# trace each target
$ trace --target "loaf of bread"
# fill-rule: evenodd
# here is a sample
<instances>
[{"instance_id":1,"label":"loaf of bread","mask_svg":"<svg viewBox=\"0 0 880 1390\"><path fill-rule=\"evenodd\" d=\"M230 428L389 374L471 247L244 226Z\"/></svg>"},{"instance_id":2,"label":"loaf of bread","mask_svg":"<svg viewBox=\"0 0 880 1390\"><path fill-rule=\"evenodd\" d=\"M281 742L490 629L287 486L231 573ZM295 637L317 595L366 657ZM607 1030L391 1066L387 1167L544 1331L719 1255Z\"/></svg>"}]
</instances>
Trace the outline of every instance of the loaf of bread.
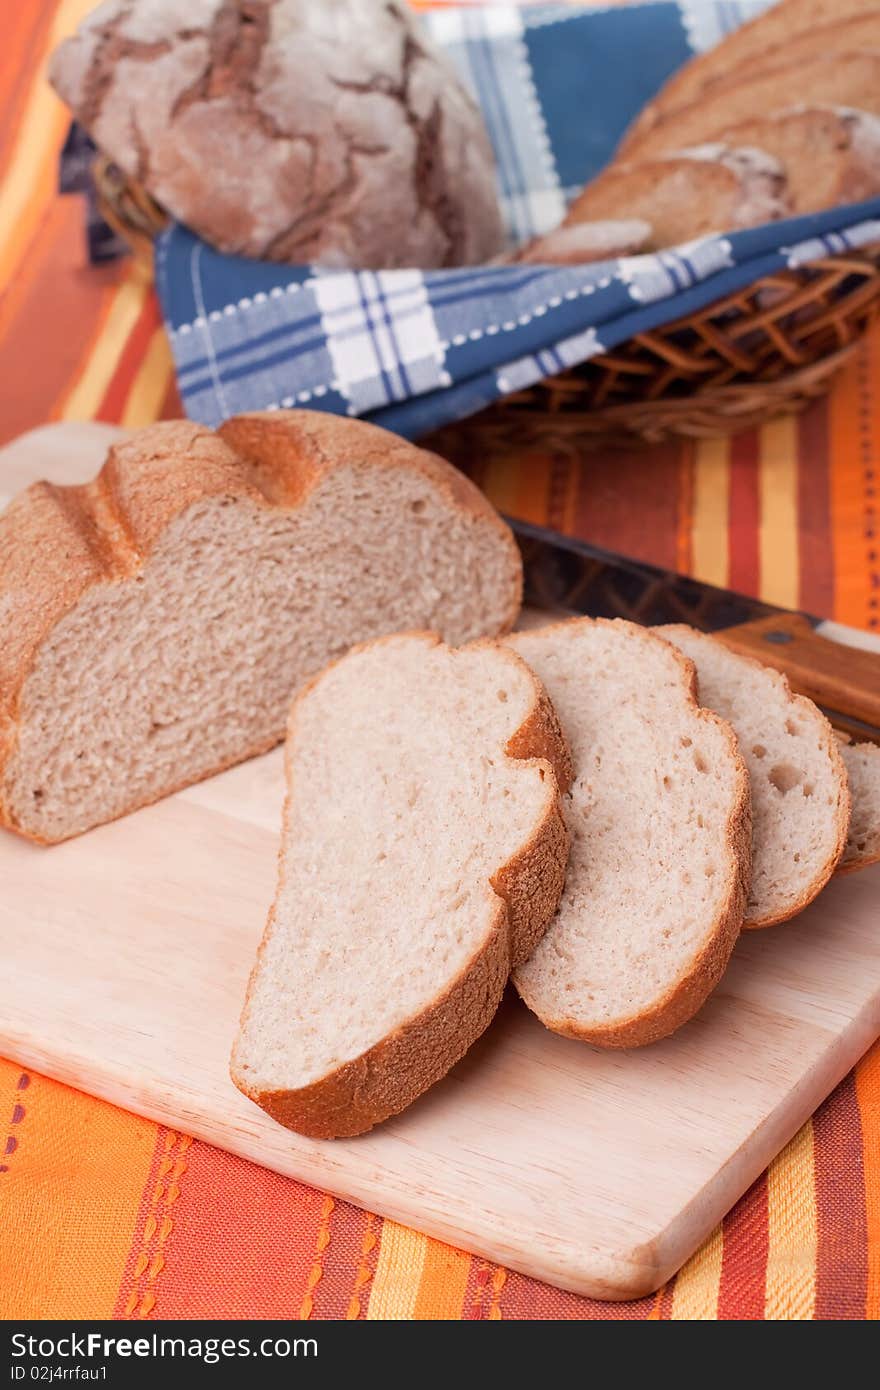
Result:
<instances>
[{"instance_id":1,"label":"loaf of bread","mask_svg":"<svg viewBox=\"0 0 880 1390\"><path fill-rule=\"evenodd\" d=\"M0 516L0 823L42 842L61 840L135 809L270 747L282 738L292 694L305 680L356 642L391 631L431 626L453 644L510 629L520 606L521 562L513 536L478 490L449 464L376 427L323 414L292 411L233 418L217 433L185 421L153 425L112 449L98 478L84 487L31 486Z\"/></svg>"},{"instance_id":2,"label":"loaf of bread","mask_svg":"<svg viewBox=\"0 0 880 1390\"><path fill-rule=\"evenodd\" d=\"M758 148L732 148L722 144L704 144L652 159L614 164L588 184L569 209L565 226L602 219L634 217L650 222L652 246L659 248L687 241L709 233L746 227L778 219L788 214L785 176L781 164Z\"/></svg>"},{"instance_id":3,"label":"loaf of bread","mask_svg":"<svg viewBox=\"0 0 880 1390\"><path fill-rule=\"evenodd\" d=\"M642 219L629 217L614 220L576 221L569 225L563 225L541 236L535 237L499 259L499 263L519 263L573 265L596 262L631 255L646 250L652 242L652 227Z\"/></svg>"},{"instance_id":4,"label":"loaf of bread","mask_svg":"<svg viewBox=\"0 0 880 1390\"><path fill-rule=\"evenodd\" d=\"M820 892L836 868L846 843L851 808L846 772L831 725L811 700L793 693L784 675L726 647L721 641L686 626L674 625L657 629L696 664L701 701L731 722L749 771L753 819L752 882L743 927L765 927L787 920L804 909Z\"/></svg>"},{"instance_id":5,"label":"loaf of bread","mask_svg":"<svg viewBox=\"0 0 880 1390\"><path fill-rule=\"evenodd\" d=\"M695 1013L721 978L739 933L748 892L751 839L747 772L730 725L697 704L694 665L670 644L644 628L626 622L580 619L513 635L505 640L540 677L557 711L572 751L573 783L562 804L571 839L570 861L559 911L535 951L513 976L526 1005L553 1031L603 1046L634 1047L666 1036Z\"/></svg>"},{"instance_id":6,"label":"loaf of bread","mask_svg":"<svg viewBox=\"0 0 880 1390\"><path fill-rule=\"evenodd\" d=\"M711 90L715 85L766 66L778 67L800 42L811 43L810 34L832 23L838 25L853 17L877 18L877 0L781 0L749 22L734 30L715 46L694 58L671 77L654 99L642 110L624 137L617 153L628 158L642 135L673 110L686 106ZM792 100L813 100L814 94L804 87ZM826 33L823 52L848 46L839 42L828 42ZM747 113L757 115L772 108L767 106ZM857 51L860 45L857 41L851 47ZM774 101L771 106L786 104Z\"/></svg>"},{"instance_id":7,"label":"loaf of bread","mask_svg":"<svg viewBox=\"0 0 880 1390\"><path fill-rule=\"evenodd\" d=\"M288 782L277 894L251 981L230 1070L235 1084L285 1126L322 1139L360 1133L401 1110L447 1072L489 1024L501 999L511 969L532 953L557 905L565 871L567 839L558 796L570 777L570 760L555 715L537 679L512 652L489 642L451 651L428 634L389 637L357 648L310 683L293 704L286 748Z\"/></svg>"},{"instance_id":8,"label":"loaf of bread","mask_svg":"<svg viewBox=\"0 0 880 1390\"><path fill-rule=\"evenodd\" d=\"M738 123L724 132L723 138L729 143L759 146L778 161L785 173L787 201L793 214L801 214L871 198L880 194L880 116L848 107L799 105L765 115L756 115Z\"/></svg>"},{"instance_id":9,"label":"loaf of bread","mask_svg":"<svg viewBox=\"0 0 880 1390\"><path fill-rule=\"evenodd\" d=\"M54 86L102 151L174 216L222 251L290 263L315 262L334 267L438 267L479 263L498 253L503 243L492 152L479 110L441 55L432 49L402 0L189 0L178 6L163 0L106 0L54 54L50 75Z\"/></svg>"},{"instance_id":10,"label":"loaf of bread","mask_svg":"<svg viewBox=\"0 0 880 1390\"><path fill-rule=\"evenodd\" d=\"M753 69L748 65L732 85L714 84L689 104L670 110L648 128L632 135L617 156L628 161L642 160L702 142L719 140L738 123L762 114L784 109L807 100L813 105L844 105L880 116L880 53L841 52L831 51L798 63L779 62L775 67Z\"/></svg>"}]
</instances>

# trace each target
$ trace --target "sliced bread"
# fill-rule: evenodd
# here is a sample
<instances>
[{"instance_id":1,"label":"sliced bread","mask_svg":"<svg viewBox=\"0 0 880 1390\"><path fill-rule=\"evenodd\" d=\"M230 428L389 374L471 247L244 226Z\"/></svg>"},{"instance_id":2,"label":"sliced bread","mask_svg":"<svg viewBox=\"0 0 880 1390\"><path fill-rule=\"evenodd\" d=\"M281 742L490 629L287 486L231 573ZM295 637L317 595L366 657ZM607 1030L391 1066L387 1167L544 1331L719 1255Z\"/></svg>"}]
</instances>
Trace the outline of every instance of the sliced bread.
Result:
<instances>
[{"instance_id":1,"label":"sliced bread","mask_svg":"<svg viewBox=\"0 0 880 1390\"><path fill-rule=\"evenodd\" d=\"M778 162L761 150L707 143L649 160L615 164L588 184L569 209L565 225L629 216L651 221L653 247L672 246L712 232L750 226L781 218L788 213L784 172Z\"/></svg>"},{"instance_id":2,"label":"sliced bread","mask_svg":"<svg viewBox=\"0 0 880 1390\"><path fill-rule=\"evenodd\" d=\"M488 1025L501 999L510 970L533 951L557 905L565 873L567 838L557 793L570 779L570 759L555 716L538 679L512 652L488 642L452 651L430 634L407 634L360 646L314 679L293 703L286 747L288 783L277 893L251 981L230 1068L235 1084L284 1126L321 1138L358 1134L402 1109L446 1073Z\"/></svg>"},{"instance_id":3,"label":"sliced bread","mask_svg":"<svg viewBox=\"0 0 880 1390\"><path fill-rule=\"evenodd\" d=\"M787 52L788 47L816 28L832 23L838 24L854 16L876 16L877 0L782 0L749 22L734 30L716 45L695 57L676 72L638 116L624 137L618 153L627 157L638 142L638 138L671 111L693 102L715 83L727 81L731 75L758 64L764 66L767 53ZM800 97L809 96L809 92L801 92Z\"/></svg>"},{"instance_id":4,"label":"sliced bread","mask_svg":"<svg viewBox=\"0 0 880 1390\"><path fill-rule=\"evenodd\" d=\"M726 131L756 114L784 109L808 99L812 105L843 105L880 115L880 53L869 53L832 51L800 63L781 63L774 67L754 71L747 67L734 84L720 88L710 87L699 98L664 115L652 127L631 138L617 157L627 161L642 160L695 144L721 139Z\"/></svg>"},{"instance_id":5,"label":"sliced bread","mask_svg":"<svg viewBox=\"0 0 880 1390\"><path fill-rule=\"evenodd\" d=\"M792 213L808 213L845 203L865 200L880 194L880 116L848 107L802 105L744 120L725 131L723 138L729 143L759 146L777 159L785 172L787 197Z\"/></svg>"},{"instance_id":6,"label":"sliced bread","mask_svg":"<svg viewBox=\"0 0 880 1390\"><path fill-rule=\"evenodd\" d=\"M559 714L571 746L574 779L562 803L571 838L570 861L559 911L535 951L513 976L525 1004L553 1031L603 1046L637 1046L661 1038L692 1017L722 976L739 932L748 889L750 842L748 780L732 729L716 715L697 706L694 667L674 647L643 628L624 621L579 619L515 634L505 640L541 678Z\"/></svg>"},{"instance_id":7,"label":"sliced bread","mask_svg":"<svg viewBox=\"0 0 880 1390\"><path fill-rule=\"evenodd\" d=\"M750 928L766 927L787 920L805 908L824 887L840 860L846 840L850 809L846 772L831 725L810 699L793 693L785 675L726 648L723 642L682 624L656 629L696 664L700 699L730 722L737 734L750 776L753 821L752 884L743 926Z\"/></svg>"},{"instance_id":8,"label":"sliced bread","mask_svg":"<svg viewBox=\"0 0 880 1390\"><path fill-rule=\"evenodd\" d=\"M837 873L850 872L880 862L880 746L872 743L852 743L838 736L840 751L847 773L852 802L852 807L846 845L837 867Z\"/></svg>"},{"instance_id":9,"label":"sliced bread","mask_svg":"<svg viewBox=\"0 0 880 1390\"><path fill-rule=\"evenodd\" d=\"M386 632L430 625L453 644L507 630L518 614L522 566L513 536L478 490L447 463L374 426L317 413L281 411L229 420L218 433L184 420L155 425L114 447L96 481L82 487L32 486L0 518L0 823L42 842L60 841L269 748L283 737L289 702L297 686L354 643Z\"/></svg>"}]
</instances>

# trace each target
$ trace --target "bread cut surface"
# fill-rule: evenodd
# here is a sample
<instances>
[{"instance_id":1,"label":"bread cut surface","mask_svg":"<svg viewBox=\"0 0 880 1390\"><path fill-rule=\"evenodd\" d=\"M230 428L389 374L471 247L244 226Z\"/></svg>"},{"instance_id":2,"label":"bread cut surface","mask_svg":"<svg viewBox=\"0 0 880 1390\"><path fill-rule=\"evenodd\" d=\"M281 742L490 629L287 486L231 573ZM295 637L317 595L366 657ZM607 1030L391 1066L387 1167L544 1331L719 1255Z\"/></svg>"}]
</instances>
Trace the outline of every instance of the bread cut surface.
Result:
<instances>
[{"instance_id":1,"label":"bread cut surface","mask_svg":"<svg viewBox=\"0 0 880 1390\"><path fill-rule=\"evenodd\" d=\"M735 125L723 134L728 143L759 146L777 159L785 172L787 198L793 214L807 213L846 203L866 200L880 194L880 117L851 107L800 105L769 114L758 114Z\"/></svg>"},{"instance_id":2,"label":"bread cut surface","mask_svg":"<svg viewBox=\"0 0 880 1390\"><path fill-rule=\"evenodd\" d=\"M541 678L556 708L572 749L573 782L562 803L571 838L570 861L559 911L534 953L513 975L525 1003L554 1031L603 1046L639 1046L669 1034L697 1011L721 977L739 932L748 888L750 840L747 774L729 725L696 703L694 668L672 645L628 622L580 619L513 635L505 640Z\"/></svg>"},{"instance_id":3,"label":"bread cut surface","mask_svg":"<svg viewBox=\"0 0 880 1390\"><path fill-rule=\"evenodd\" d=\"M640 217L591 221L578 221L569 225L562 225L543 235L534 238L500 259L501 263L520 262L528 263L574 265L594 262L631 255L646 250L652 241L652 227Z\"/></svg>"},{"instance_id":4,"label":"bread cut surface","mask_svg":"<svg viewBox=\"0 0 880 1390\"><path fill-rule=\"evenodd\" d=\"M571 764L554 713L535 675L510 651L489 642L452 650L427 633L381 639L357 649L319 675L293 703L286 747L288 788L276 899L251 981L231 1067L235 1084L281 1123L315 1137L354 1136L400 1110L446 1073L491 1021L512 968L533 950L557 904L565 870L567 838L559 802L559 784L567 785Z\"/></svg>"},{"instance_id":5,"label":"bread cut surface","mask_svg":"<svg viewBox=\"0 0 880 1390\"><path fill-rule=\"evenodd\" d=\"M664 115L651 127L629 140L620 155L630 161L672 152L690 145L722 139L724 133L738 123L759 113L781 110L808 99L812 105L844 105L880 115L880 52L832 51L795 63L782 62L771 68L754 70L747 65L738 81L728 86L710 87L695 100Z\"/></svg>"},{"instance_id":6,"label":"bread cut surface","mask_svg":"<svg viewBox=\"0 0 880 1390\"><path fill-rule=\"evenodd\" d=\"M781 218L788 213L784 171L777 161L763 151L716 143L699 145L651 159L613 165L585 187L568 212L567 225L587 220L633 217L649 221L652 229L651 245L660 248L687 241L711 232L746 227Z\"/></svg>"},{"instance_id":7,"label":"bread cut surface","mask_svg":"<svg viewBox=\"0 0 880 1390\"><path fill-rule=\"evenodd\" d=\"M513 537L477 489L446 463L373 426L309 412L275 412L229 420L218 433L182 420L153 426L112 449L100 476L86 487L61 488L39 483L15 499L0 520L0 822L41 841L60 841L271 747L282 738L291 697L301 683L354 643L386 632L430 626L454 644L508 629L518 612L522 569Z\"/></svg>"},{"instance_id":8,"label":"bread cut surface","mask_svg":"<svg viewBox=\"0 0 880 1390\"><path fill-rule=\"evenodd\" d=\"M823 888L839 862L846 840L850 806L846 772L831 725L811 700L792 692L785 675L726 648L722 642L686 626L672 625L657 630L675 644L696 664L701 701L730 721L737 734L750 776L753 824L752 885L743 926L765 927L787 920L807 906Z\"/></svg>"},{"instance_id":9,"label":"bread cut surface","mask_svg":"<svg viewBox=\"0 0 880 1390\"><path fill-rule=\"evenodd\" d=\"M638 143L638 137L671 111L693 102L716 83L728 81L732 75L766 64L768 54L787 53L813 31L830 23L841 25L853 17L875 18L877 9L876 0L781 0L747 23L734 30L712 48L696 56L671 77L656 96L641 112L622 141L619 153L628 157ZM804 89L797 99L810 100L811 94ZM842 44L826 42L825 51Z\"/></svg>"},{"instance_id":10,"label":"bread cut surface","mask_svg":"<svg viewBox=\"0 0 880 1390\"><path fill-rule=\"evenodd\" d=\"M863 868L880 861L880 746L872 743L853 743L839 739L839 748L847 773L852 804L846 844L836 871L841 873Z\"/></svg>"}]
</instances>

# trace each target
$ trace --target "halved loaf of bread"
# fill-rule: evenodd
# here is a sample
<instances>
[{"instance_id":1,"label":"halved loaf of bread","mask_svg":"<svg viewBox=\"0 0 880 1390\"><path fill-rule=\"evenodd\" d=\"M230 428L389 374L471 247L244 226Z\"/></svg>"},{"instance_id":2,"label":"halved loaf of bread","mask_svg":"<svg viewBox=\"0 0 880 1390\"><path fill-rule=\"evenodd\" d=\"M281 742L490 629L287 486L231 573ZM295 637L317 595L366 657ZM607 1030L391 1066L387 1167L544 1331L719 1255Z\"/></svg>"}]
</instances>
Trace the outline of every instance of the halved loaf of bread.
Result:
<instances>
[{"instance_id":1,"label":"halved loaf of bread","mask_svg":"<svg viewBox=\"0 0 880 1390\"><path fill-rule=\"evenodd\" d=\"M293 703L286 747L288 782L277 895L251 980L231 1067L234 1083L283 1125L320 1138L357 1134L402 1109L446 1073L488 1025L501 999L510 970L533 951L557 905L565 873L567 838L558 795L570 778L570 757L551 706L536 676L511 651L490 642L452 650L428 633L390 637L359 647L318 676Z\"/></svg>"},{"instance_id":2,"label":"halved loaf of bread","mask_svg":"<svg viewBox=\"0 0 880 1390\"><path fill-rule=\"evenodd\" d=\"M627 161L642 160L702 142L720 140L726 131L757 113L781 110L808 99L812 105L844 105L880 115L880 52L869 53L832 51L798 63L781 62L775 66L754 71L747 66L734 84L710 87L695 100L664 115L650 128L632 136L616 157Z\"/></svg>"},{"instance_id":3,"label":"halved loaf of bread","mask_svg":"<svg viewBox=\"0 0 880 1390\"><path fill-rule=\"evenodd\" d=\"M731 127L722 137L729 143L759 146L778 160L786 174L786 193L792 214L808 213L845 203L865 200L880 194L880 117L867 112L839 106L795 106L766 115L756 115ZM879 10L876 24L880 27Z\"/></svg>"},{"instance_id":4,"label":"halved loaf of bread","mask_svg":"<svg viewBox=\"0 0 880 1390\"><path fill-rule=\"evenodd\" d=\"M846 772L831 725L811 700L792 692L785 675L730 650L719 640L681 624L656 629L696 663L700 699L730 722L737 734L750 776L753 821L752 884L743 926L750 928L766 927L787 920L805 908L824 887L842 857L851 811Z\"/></svg>"},{"instance_id":5,"label":"halved loaf of bread","mask_svg":"<svg viewBox=\"0 0 880 1390\"><path fill-rule=\"evenodd\" d=\"M788 213L784 171L777 161L759 149L734 148L719 143L700 145L651 159L613 165L588 184L569 209L565 225L629 216L650 221L652 229L651 245L660 248L687 241L709 233L756 225L783 217Z\"/></svg>"},{"instance_id":6,"label":"halved loaf of bread","mask_svg":"<svg viewBox=\"0 0 880 1390\"><path fill-rule=\"evenodd\" d=\"M524 1002L554 1031L603 1046L636 1046L661 1038L692 1017L722 976L738 935L748 890L751 839L747 774L731 728L716 715L698 706L694 668L673 646L647 630L624 621L577 619L506 638L544 683L571 745L574 779L562 803L571 838L570 862L559 910L537 949L513 977Z\"/></svg>"},{"instance_id":7,"label":"halved loaf of bread","mask_svg":"<svg viewBox=\"0 0 880 1390\"><path fill-rule=\"evenodd\" d=\"M846 845L837 867L837 873L846 873L880 862L880 746L872 743L853 743L838 735L840 752L847 772L852 805Z\"/></svg>"},{"instance_id":8,"label":"halved loaf of bread","mask_svg":"<svg viewBox=\"0 0 880 1390\"><path fill-rule=\"evenodd\" d=\"M317 413L281 411L229 420L218 433L185 421L155 425L113 448L100 475L88 486L65 488L38 483L14 500L0 520L0 823L43 842L60 841L269 748L282 738L291 697L302 682L356 642L387 632L430 625L453 644L509 629L520 607L521 563L513 536L478 490L444 461L370 425Z\"/></svg>"},{"instance_id":9,"label":"halved loaf of bread","mask_svg":"<svg viewBox=\"0 0 880 1390\"><path fill-rule=\"evenodd\" d=\"M730 80L731 76L749 68L765 66L768 53L774 54L774 65L778 65L778 56L814 30L832 23L839 24L854 16L875 18L877 9L876 0L783 0L729 34L718 44L694 58L675 73L634 121L621 143L619 154L628 157L638 142L638 138L671 111L693 102L714 84ZM839 42L828 44L826 40L824 51L842 46ZM798 99L810 100L812 95L804 89Z\"/></svg>"}]
</instances>

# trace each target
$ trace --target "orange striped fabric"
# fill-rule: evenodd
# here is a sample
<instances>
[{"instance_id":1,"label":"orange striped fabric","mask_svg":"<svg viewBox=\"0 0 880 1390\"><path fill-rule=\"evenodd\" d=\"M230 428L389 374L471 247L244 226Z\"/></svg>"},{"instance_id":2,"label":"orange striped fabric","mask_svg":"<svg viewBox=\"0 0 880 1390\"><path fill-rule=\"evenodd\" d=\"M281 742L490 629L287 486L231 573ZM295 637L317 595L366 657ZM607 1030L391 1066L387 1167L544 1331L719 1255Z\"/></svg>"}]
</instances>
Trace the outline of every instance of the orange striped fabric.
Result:
<instances>
[{"instance_id":1,"label":"orange striped fabric","mask_svg":"<svg viewBox=\"0 0 880 1390\"><path fill-rule=\"evenodd\" d=\"M181 1316L331 1319L810 1319L880 1317L880 1050L878 1045L806 1125L667 1288L638 1303L606 1305L558 1291L109 1106L5 1061L0 1064L0 1316L170 1318ZM866 342L831 394L802 415L735 438L607 456L529 452L472 472L495 502L512 513L650 560L871 629L880 623L876 496L880 442L880 327ZM55 418L98 418L135 425L179 412L168 351L151 288L130 265L86 268L78 203L54 194L56 159L66 120L41 78L46 52L92 0L32 0L9 15L0 56L0 378L3 382L3 438Z\"/></svg>"}]
</instances>

